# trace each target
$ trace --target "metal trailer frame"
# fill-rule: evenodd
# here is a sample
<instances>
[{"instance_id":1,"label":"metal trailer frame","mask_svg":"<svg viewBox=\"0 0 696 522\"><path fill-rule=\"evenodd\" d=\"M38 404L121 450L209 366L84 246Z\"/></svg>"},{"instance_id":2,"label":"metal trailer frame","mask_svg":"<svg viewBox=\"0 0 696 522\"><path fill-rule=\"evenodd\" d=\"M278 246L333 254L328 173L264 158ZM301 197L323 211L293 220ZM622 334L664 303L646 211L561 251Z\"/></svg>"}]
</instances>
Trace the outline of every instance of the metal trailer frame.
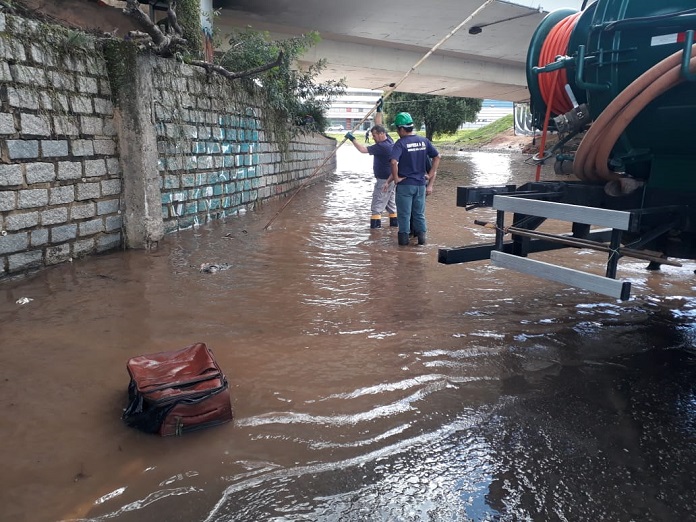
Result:
<instances>
[{"instance_id":1,"label":"metal trailer frame","mask_svg":"<svg viewBox=\"0 0 696 522\"><path fill-rule=\"evenodd\" d=\"M457 205L468 210L481 207L491 207L497 211L496 224L475 221L476 224L496 228L495 243L477 244L451 248L439 248L437 260L445 265L490 259L493 265L595 292L622 300L628 300L632 283L616 279L619 258L624 256L641 259L654 263L682 266L661 253L644 249L673 230L687 227L689 212L689 205L665 205L636 208L620 208L636 202L635 198L616 198L609 206L602 186L577 182L532 182L519 187L512 185L489 187L457 187ZM605 276L584 272L532 259L527 255L562 248L587 248L608 253ZM549 234L536 230L547 218L572 223L570 234ZM513 212L512 226L505 227L505 212ZM626 237L632 238L630 248L622 246L622 241ZM511 234L511 240L505 240L506 232ZM603 227L596 230L592 226Z\"/></svg>"}]
</instances>

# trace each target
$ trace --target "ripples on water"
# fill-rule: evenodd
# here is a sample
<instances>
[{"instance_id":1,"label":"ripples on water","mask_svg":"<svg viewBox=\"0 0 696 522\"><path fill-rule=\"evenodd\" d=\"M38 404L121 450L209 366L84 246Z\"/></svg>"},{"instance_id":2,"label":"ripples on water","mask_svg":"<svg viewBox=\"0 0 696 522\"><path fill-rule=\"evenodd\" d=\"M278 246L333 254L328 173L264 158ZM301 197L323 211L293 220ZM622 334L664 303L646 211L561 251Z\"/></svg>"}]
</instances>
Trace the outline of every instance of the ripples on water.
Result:
<instances>
[{"instance_id":1,"label":"ripples on water","mask_svg":"<svg viewBox=\"0 0 696 522\"><path fill-rule=\"evenodd\" d=\"M691 269L647 273L640 262L621 265L638 296L625 304L524 277L480 263L448 267L437 263L437 247L493 240L490 230L472 227L473 219L495 219L490 208L468 213L454 205L456 185L522 183L534 175L517 155L468 152L442 161L434 194L428 198L429 246L396 248L396 229L369 230L370 159L346 147L339 150L339 170L330 180L303 190L266 233L262 227L283 204L166 238L158 253L125 252L60 266L29 280L0 286L0 308L3 312L2 405L9 421L0 425L5 468L0 497L8 520L242 521L687 520L693 512L696 469L695 315ZM126 359L142 353L177 348L198 340L208 342L231 381L235 423L167 440L126 429L119 420L127 386ZM599 257L553 253L554 258L597 270L605 262ZM198 270L204 262L230 263L233 268L208 275ZM14 304L21 295L35 299L27 306Z\"/></svg>"}]
</instances>

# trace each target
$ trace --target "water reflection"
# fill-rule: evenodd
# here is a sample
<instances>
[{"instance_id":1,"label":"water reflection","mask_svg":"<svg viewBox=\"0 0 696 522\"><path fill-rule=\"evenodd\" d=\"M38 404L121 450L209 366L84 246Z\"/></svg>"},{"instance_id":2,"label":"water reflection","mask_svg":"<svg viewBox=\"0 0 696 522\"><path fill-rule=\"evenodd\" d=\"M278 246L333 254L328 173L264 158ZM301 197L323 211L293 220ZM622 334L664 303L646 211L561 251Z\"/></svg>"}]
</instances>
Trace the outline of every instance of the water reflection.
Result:
<instances>
[{"instance_id":1,"label":"water reflection","mask_svg":"<svg viewBox=\"0 0 696 522\"><path fill-rule=\"evenodd\" d=\"M504 153L486 152L474 151L476 152L461 152L456 156L456 160L465 163L469 172L472 185L491 185L496 186L503 185L510 182L513 172L512 167L514 162L519 163L521 156Z\"/></svg>"},{"instance_id":2,"label":"water reflection","mask_svg":"<svg viewBox=\"0 0 696 522\"><path fill-rule=\"evenodd\" d=\"M524 183L532 175L519 156L463 154L442 161L434 194L428 198L429 246L397 248L395 229L369 230L372 178L369 158L345 147L339 150L339 171L330 179L302 190L267 232L262 229L283 203L166 238L158 252L120 252L54 268L28 280L1 284L0 402L9 422L0 423L5 471L0 480L0 503L7 520L229 521L614 520L687 520L693 511L696 482L694 310L692 269L646 272L642 262L624 266L639 291L624 303L497 269L484 262L453 266L438 265L436 248L479 241L491 232L472 227L473 219L487 219L489 208L467 213L455 205L456 185L479 183ZM236 422L179 438L161 439L126 428L120 421L128 380L124 365L130 356L184 346L196 341L207 341L230 381ZM553 253L561 261L601 270L603 258ZM205 262L230 263L231 269L204 274L199 267ZM35 299L22 307L14 303L22 295Z\"/></svg>"}]
</instances>

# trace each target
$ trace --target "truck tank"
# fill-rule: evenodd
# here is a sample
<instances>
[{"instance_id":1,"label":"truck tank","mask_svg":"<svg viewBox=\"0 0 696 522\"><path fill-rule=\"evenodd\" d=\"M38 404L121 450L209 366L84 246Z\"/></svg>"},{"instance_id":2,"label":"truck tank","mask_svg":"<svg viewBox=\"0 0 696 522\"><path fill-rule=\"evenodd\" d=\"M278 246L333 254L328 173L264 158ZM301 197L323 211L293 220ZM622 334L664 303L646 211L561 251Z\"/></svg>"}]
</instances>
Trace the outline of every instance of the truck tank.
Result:
<instances>
[{"instance_id":1,"label":"truck tank","mask_svg":"<svg viewBox=\"0 0 696 522\"><path fill-rule=\"evenodd\" d=\"M573 173L572 181L557 183L537 181L521 187L458 187L457 204L468 208L491 205L499 212L495 244L439 250L439 261L447 264L490 258L494 264L532 274L553 273L551 279L624 299L629 297L630 284L616 280L617 262L624 255L649 260L654 267L670 262L669 258L696 259L696 54L696 7L692 0L598 0L580 9L559 9L548 14L535 31L529 45L526 67L533 127L558 132L559 139L555 147L534 157L537 162L556 160L556 173ZM593 248L610 252L604 280L561 267L550 268L529 258L529 254L563 246ZM573 224L571 234L553 236L534 231L545 219L564 219ZM513 227L504 227L504 212L513 212Z\"/></svg>"}]
</instances>

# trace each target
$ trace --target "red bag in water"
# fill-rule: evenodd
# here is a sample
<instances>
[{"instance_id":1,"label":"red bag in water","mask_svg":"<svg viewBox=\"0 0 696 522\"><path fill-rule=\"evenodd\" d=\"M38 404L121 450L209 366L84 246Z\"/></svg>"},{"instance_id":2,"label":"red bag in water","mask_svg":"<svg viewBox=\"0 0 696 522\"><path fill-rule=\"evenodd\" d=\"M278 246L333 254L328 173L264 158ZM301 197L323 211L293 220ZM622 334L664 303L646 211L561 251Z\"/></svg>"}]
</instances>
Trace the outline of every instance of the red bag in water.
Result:
<instances>
[{"instance_id":1,"label":"red bag in water","mask_svg":"<svg viewBox=\"0 0 696 522\"><path fill-rule=\"evenodd\" d=\"M228 382L214 359L213 354L205 343L197 343L189 347L174 351L139 356L130 359L126 365L131 378L128 389L129 403L122 416L127 425L149 433L158 433L162 436L177 435L190 431L224 423L233 420L228 386Z\"/></svg>"}]
</instances>

